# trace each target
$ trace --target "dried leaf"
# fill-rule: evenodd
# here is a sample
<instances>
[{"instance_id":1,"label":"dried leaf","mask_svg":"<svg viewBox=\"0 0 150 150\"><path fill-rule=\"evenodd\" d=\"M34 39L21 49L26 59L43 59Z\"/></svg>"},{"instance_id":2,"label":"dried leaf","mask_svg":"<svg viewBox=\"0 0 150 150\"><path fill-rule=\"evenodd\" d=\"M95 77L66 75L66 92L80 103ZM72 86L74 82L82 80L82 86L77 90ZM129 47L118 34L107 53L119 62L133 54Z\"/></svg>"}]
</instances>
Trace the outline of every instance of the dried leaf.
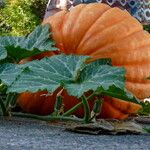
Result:
<instances>
[{"instance_id":1,"label":"dried leaf","mask_svg":"<svg viewBox=\"0 0 150 150\"><path fill-rule=\"evenodd\" d=\"M73 132L84 133L97 135L98 134L103 134L107 133L108 134L112 132L113 130L114 132L114 126L110 123L109 122L104 120L100 120L99 122L87 124L74 125L70 127L67 127L66 129Z\"/></svg>"},{"instance_id":2,"label":"dried leaf","mask_svg":"<svg viewBox=\"0 0 150 150\"><path fill-rule=\"evenodd\" d=\"M73 132L82 133L98 135L104 135L108 134L109 135L131 134L146 134L142 126L135 122L131 120L132 121L127 121L111 120L107 120L101 119L94 123L86 124L74 125L70 127L67 127L66 129Z\"/></svg>"}]
</instances>

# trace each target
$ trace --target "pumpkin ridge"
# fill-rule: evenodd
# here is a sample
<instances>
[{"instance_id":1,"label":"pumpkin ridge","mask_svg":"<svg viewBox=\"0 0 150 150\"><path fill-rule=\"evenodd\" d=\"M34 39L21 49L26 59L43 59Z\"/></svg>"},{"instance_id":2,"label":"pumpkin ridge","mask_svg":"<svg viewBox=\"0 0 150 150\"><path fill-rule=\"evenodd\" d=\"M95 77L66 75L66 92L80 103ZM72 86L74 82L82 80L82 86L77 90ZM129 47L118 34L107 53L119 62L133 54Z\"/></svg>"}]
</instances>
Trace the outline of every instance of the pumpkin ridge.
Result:
<instances>
[{"instance_id":1,"label":"pumpkin ridge","mask_svg":"<svg viewBox=\"0 0 150 150\"><path fill-rule=\"evenodd\" d=\"M126 82L126 87L130 92L134 93L134 95L140 99L144 99L150 96L150 94L147 93L150 93L150 86L146 86L148 85L144 83L135 83L127 81Z\"/></svg>"},{"instance_id":2,"label":"pumpkin ridge","mask_svg":"<svg viewBox=\"0 0 150 150\"><path fill-rule=\"evenodd\" d=\"M130 36L133 36L136 35L138 33L138 34L143 31L142 30L139 30L138 32L133 32L133 33L131 33L131 34L120 40L114 42L114 43L109 43L110 45L106 45L106 46L100 48L100 49L97 49L95 48L95 49L93 49L93 52L89 54L93 56L98 56L98 55L102 55L104 52L106 56L107 53L110 53L110 51L114 53L116 53L119 51L126 53L127 49L125 48L123 49L123 48L122 49L118 49L118 47L120 47L120 46L118 46L118 43L123 42L123 43L128 43L125 41L125 39L128 39L130 37L132 39ZM139 45L139 47L136 47L136 49L139 48L143 46L144 47L145 46L145 43L143 43L143 45ZM130 49L128 51L130 51L135 49ZM115 47L117 45L118 46L117 48ZM147 40L145 40L146 42ZM149 44L150 42L148 43ZM97 57L94 57L97 58ZM109 47L107 48L107 47ZM145 38L144 38L145 39ZM150 39L150 38L149 39ZM149 40L150 41L150 40ZM124 41L125 41L125 42ZM121 44L120 44L121 45ZM130 46L131 47L131 46Z\"/></svg>"},{"instance_id":3,"label":"pumpkin ridge","mask_svg":"<svg viewBox=\"0 0 150 150\"><path fill-rule=\"evenodd\" d=\"M65 44L64 40L63 36L64 38L63 34L63 30L62 30L61 30L60 34L62 41L63 48L64 52L68 53L67 52L67 51L65 47L65 46L64 42ZM66 19L66 17L67 19L69 14L67 12L66 16L65 14L61 25L62 29L63 29L63 27Z\"/></svg>"},{"instance_id":4,"label":"pumpkin ridge","mask_svg":"<svg viewBox=\"0 0 150 150\"><path fill-rule=\"evenodd\" d=\"M123 113L119 110L112 106L108 101L104 101L102 108L103 108L100 115L101 116L103 117L104 116L107 118L124 119L126 118L130 115L128 114L124 113L126 114Z\"/></svg>"},{"instance_id":5,"label":"pumpkin ridge","mask_svg":"<svg viewBox=\"0 0 150 150\"><path fill-rule=\"evenodd\" d=\"M105 11L105 12L104 12L97 17L99 18L96 18L96 19L89 27L85 32L81 38L80 41L76 47L77 50L80 44L84 38L86 34L92 27L98 20L102 15L106 12L111 9L111 7L109 8L106 10ZM105 4L104 3L104 5L105 5Z\"/></svg>"},{"instance_id":6,"label":"pumpkin ridge","mask_svg":"<svg viewBox=\"0 0 150 150\"><path fill-rule=\"evenodd\" d=\"M107 98L107 102L111 105L116 109L123 113L129 112L131 114L136 112L134 111L138 111L141 107L142 106L131 102L130 103L126 101L120 100L116 98L111 98L108 100Z\"/></svg>"},{"instance_id":7,"label":"pumpkin ridge","mask_svg":"<svg viewBox=\"0 0 150 150\"><path fill-rule=\"evenodd\" d=\"M144 32L142 30L139 30L140 31L134 32L131 34L125 37L124 39L121 39L114 43L113 43L114 45L118 45L117 43L123 42L123 43L126 43L126 41L125 40L128 39L130 37L131 40L130 41L132 41L132 37L129 36L135 36L136 34L140 34ZM147 44L144 43L142 45L139 45L139 47L136 47L136 50L137 48L143 47ZM145 41L147 42L148 41L148 46L150 44L150 36L149 36L149 41L147 40L147 38L143 38L146 39ZM123 49L122 51L124 51L126 53L127 49ZM114 49L113 50L114 52L117 52L120 51L120 49L119 50L117 49L117 51L114 51ZM132 51L135 50L135 49L130 49L128 51L131 51L132 50ZM140 33L140 32L142 32ZM136 39L137 40L137 38ZM144 34L143 34L144 35ZM140 36L141 37L141 36ZM125 42L124 41L125 41ZM133 42L132 42L133 43ZM131 46L130 46L131 47ZM126 50L126 51L125 50Z\"/></svg>"},{"instance_id":8,"label":"pumpkin ridge","mask_svg":"<svg viewBox=\"0 0 150 150\"><path fill-rule=\"evenodd\" d=\"M104 48L105 53L106 51L107 50L103 47L107 47L109 45L110 47L112 42L114 44L120 40L121 40L137 32L141 31L141 29L136 29L138 30L133 30L135 31L128 34L129 35L124 35L124 33L122 37L119 37L119 40L118 39L114 39L114 41L109 41L109 43L105 44L107 43L103 43L103 44L99 46L98 44L96 48L95 46L94 49L91 49L86 52L86 50L85 50L81 52L87 55L90 55L95 53L96 51L96 53L100 51L99 50ZM123 18L122 20L117 21L113 24L110 26L106 26L108 27L103 30L99 32L94 32L97 34L93 35L95 34L93 32L92 36L96 36L99 34L103 34L108 31L112 28L115 28L113 27L117 26L126 20L130 19L126 17L127 18ZM90 41L90 38L88 39L85 41L84 40L85 44L89 39Z\"/></svg>"},{"instance_id":9,"label":"pumpkin ridge","mask_svg":"<svg viewBox=\"0 0 150 150\"><path fill-rule=\"evenodd\" d=\"M142 51L142 54L141 52L141 48L134 49L131 53L131 51L127 51L126 54L124 51L117 53L117 55L116 57L115 52L111 52L113 53L108 56L110 57L114 60L113 63L117 66L127 65L126 66L134 65L138 64L139 65L140 63L145 64L149 61L150 61L148 58L149 55L150 57L150 52L149 50L150 44L145 45L147 46L143 45L145 46L140 46L144 48ZM123 55L125 56L121 59L120 60L116 58L118 58L118 57L121 58L122 56ZM116 62L116 59L118 60Z\"/></svg>"},{"instance_id":10,"label":"pumpkin ridge","mask_svg":"<svg viewBox=\"0 0 150 150\"><path fill-rule=\"evenodd\" d=\"M61 36L64 37L63 40L63 45L65 50L65 54L66 52L67 54L71 52L73 50L68 49L68 42L66 42L68 39L68 35L65 35L65 31L64 28L65 30L64 23L66 25L65 19L67 21L68 19L70 23L69 17L70 19L72 17L72 13L69 13L72 11L68 11L68 13L67 13L62 25L62 29L61 34L62 32ZM79 16L83 9L84 9L88 6L84 4L80 4L82 5L78 5L76 9L77 10L79 10L73 13L75 15L76 13L76 19L75 17L74 22L72 26L70 31L69 32L70 35L72 31L75 24L76 24L78 16ZM70 41L69 43L71 43Z\"/></svg>"},{"instance_id":11,"label":"pumpkin ridge","mask_svg":"<svg viewBox=\"0 0 150 150\"><path fill-rule=\"evenodd\" d=\"M114 22L112 23L114 24L109 24L107 27L106 25L104 29L99 31L99 32L96 31L91 34L90 37L87 38L87 39L83 41L84 38L88 32L87 32L81 40L81 41L78 47L76 48L79 49L80 49L80 46L83 46L86 42L87 44L87 41L91 39L91 35L92 36L96 34L94 33L99 34L105 31L106 30L108 29L106 28L112 27L116 25L116 23L119 23L129 18L130 17L126 15L128 14L121 14L125 16L122 16L121 20L117 20ZM119 9L117 8L111 8L109 9L102 14L94 23L87 31L88 31L93 27L96 22L97 24L97 21L100 21L103 16L106 15L107 12L110 11L114 11L115 9L115 11ZM91 52L93 50L92 48Z\"/></svg>"},{"instance_id":12,"label":"pumpkin ridge","mask_svg":"<svg viewBox=\"0 0 150 150\"><path fill-rule=\"evenodd\" d=\"M63 50L65 49L64 46L63 38L62 34L63 36L62 31L63 30L60 30L60 34L61 40L63 44L62 45ZM65 21L65 16L66 18L67 12L63 17L60 27L62 29L63 25Z\"/></svg>"},{"instance_id":13,"label":"pumpkin ridge","mask_svg":"<svg viewBox=\"0 0 150 150\"><path fill-rule=\"evenodd\" d=\"M144 79L142 81L142 79L139 81L138 81L134 79L129 79L129 78L128 76L126 81L128 82L135 83L135 82L139 84L143 84L142 83L149 85L148 84L150 85L150 84L149 80L147 83Z\"/></svg>"},{"instance_id":14,"label":"pumpkin ridge","mask_svg":"<svg viewBox=\"0 0 150 150\"><path fill-rule=\"evenodd\" d=\"M121 62L115 63L113 63L114 65L120 67L120 66L124 66L129 67L135 65L133 66L137 66L141 64L142 62L142 65L146 65L148 61L149 63L150 61L150 60L145 60L145 58L142 59L144 60L139 60L139 62L135 62L138 60L135 60L131 62L125 62L124 60L124 63L119 63ZM110 57L112 58L111 55Z\"/></svg>"},{"instance_id":15,"label":"pumpkin ridge","mask_svg":"<svg viewBox=\"0 0 150 150\"><path fill-rule=\"evenodd\" d=\"M115 105L114 101L115 103L114 99L111 99L111 101L106 101L111 105L113 105L111 106L123 113L125 113L130 110L131 109L129 109L131 105L129 104L131 103L126 103L126 104L125 108L123 105L123 109L125 110L120 109L121 106L118 106L118 103L116 107ZM121 103L121 105L122 105L122 104Z\"/></svg>"},{"instance_id":16,"label":"pumpkin ridge","mask_svg":"<svg viewBox=\"0 0 150 150\"><path fill-rule=\"evenodd\" d=\"M145 64L142 68L139 66L135 67L137 66L128 66L130 67L124 66L127 70L126 77L126 78L128 82L131 81L129 82L139 83L143 83L148 85L149 83L150 85L150 80L146 79L150 74L150 70L149 72L147 72L147 68L150 68L146 65Z\"/></svg>"},{"instance_id":17,"label":"pumpkin ridge","mask_svg":"<svg viewBox=\"0 0 150 150\"><path fill-rule=\"evenodd\" d=\"M150 85L150 81L147 79L145 78L147 77L143 78L145 77L141 78L136 79L136 78L131 76L131 72L126 78L126 81L134 83L143 84L143 83L149 85ZM138 75L137 74L137 76L138 76Z\"/></svg>"}]
</instances>

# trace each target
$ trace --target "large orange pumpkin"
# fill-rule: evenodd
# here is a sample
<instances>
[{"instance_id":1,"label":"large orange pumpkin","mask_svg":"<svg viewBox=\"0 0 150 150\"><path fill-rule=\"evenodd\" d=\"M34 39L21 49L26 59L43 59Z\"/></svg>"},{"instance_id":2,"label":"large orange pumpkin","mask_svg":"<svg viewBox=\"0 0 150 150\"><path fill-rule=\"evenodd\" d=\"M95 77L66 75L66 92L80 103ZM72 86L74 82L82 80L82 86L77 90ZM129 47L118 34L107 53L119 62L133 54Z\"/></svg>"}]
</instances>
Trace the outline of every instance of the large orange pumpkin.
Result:
<instances>
[{"instance_id":1,"label":"large orange pumpkin","mask_svg":"<svg viewBox=\"0 0 150 150\"><path fill-rule=\"evenodd\" d=\"M104 4L91 3L93 4L81 4L77 6L69 11L62 11L44 20L43 24L49 23L51 25L53 38L56 42L56 46L59 48L62 53L69 54L90 55L94 60L100 58L111 58L113 65L118 66L124 66L127 70L126 77L127 79L126 84L126 88L130 91L134 93L138 98L143 99L150 95L150 81L146 79L150 74L150 36L148 32L144 31L142 26L135 18L131 17L129 13L118 8L112 8ZM43 96L42 94L47 92L40 92L33 94L29 93L25 93L21 94L18 100L20 105L24 110L28 112L41 114L45 115L53 111L54 102L56 97L56 92L50 96ZM141 108L139 105L123 101L114 98L106 97L104 103L102 110L101 116L105 118L113 118L122 119L127 118L129 114L135 113ZM70 96L65 91L63 92L65 108L67 110L76 104L80 101L74 97ZM76 115L81 116L83 115L83 110L81 109L76 112ZM49 56L53 55L51 52L48 54L44 54ZM43 57L38 56L39 59ZM92 101L90 104L92 108Z\"/></svg>"}]
</instances>

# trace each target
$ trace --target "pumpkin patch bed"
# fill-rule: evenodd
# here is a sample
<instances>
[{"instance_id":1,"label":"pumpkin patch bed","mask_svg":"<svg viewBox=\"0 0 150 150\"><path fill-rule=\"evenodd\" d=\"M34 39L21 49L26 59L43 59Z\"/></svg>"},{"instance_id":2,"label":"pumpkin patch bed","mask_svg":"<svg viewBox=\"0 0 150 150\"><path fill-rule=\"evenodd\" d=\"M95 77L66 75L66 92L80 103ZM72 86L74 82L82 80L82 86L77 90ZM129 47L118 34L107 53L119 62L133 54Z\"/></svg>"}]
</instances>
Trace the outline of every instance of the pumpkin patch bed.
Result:
<instances>
[{"instance_id":1,"label":"pumpkin patch bed","mask_svg":"<svg viewBox=\"0 0 150 150\"><path fill-rule=\"evenodd\" d=\"M6 97L0 101L1 109L1 114L7 116L21 116L50 121L58 120L69 121L67 120L89 123L98 118L126 119L130 116L136 116L138 112L142 109L143 99L149 97L150 89L150 82L148 78L150 75L149 64L150 50L150 36L148 32L143 30L143 26L127 12L116 8L112 8L107 5L94 3L92 4L80 4L69 11L65 10L59 12L43 21L43 24L39 26L29 35L20 37L4 36L0 37L0 64L1 94ZM16 105L19 105L24 113L20 113L14 112Z\"/></svg>"}]
</instances>

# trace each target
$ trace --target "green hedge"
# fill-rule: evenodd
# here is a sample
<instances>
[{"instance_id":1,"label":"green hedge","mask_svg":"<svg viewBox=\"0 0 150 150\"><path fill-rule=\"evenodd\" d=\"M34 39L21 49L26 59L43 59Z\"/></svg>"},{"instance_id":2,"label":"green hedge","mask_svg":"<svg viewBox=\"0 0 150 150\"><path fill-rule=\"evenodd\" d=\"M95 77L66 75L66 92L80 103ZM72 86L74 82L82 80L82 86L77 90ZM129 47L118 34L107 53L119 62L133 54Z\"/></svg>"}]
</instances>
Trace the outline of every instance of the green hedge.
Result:
<instances>
[{"instance_id":1,"label":"green hedge","mask_svg":"<svg viewBox=\"0 0 150 150\"><path fill-rule=\"evenodd\" d=\"M46 6L48 0L6 0L6 4L5 7L0 9L0 35L24 35L29 33L39 24L40 24L44 15L45 10Z\"/></svg>"}]
</instances>

